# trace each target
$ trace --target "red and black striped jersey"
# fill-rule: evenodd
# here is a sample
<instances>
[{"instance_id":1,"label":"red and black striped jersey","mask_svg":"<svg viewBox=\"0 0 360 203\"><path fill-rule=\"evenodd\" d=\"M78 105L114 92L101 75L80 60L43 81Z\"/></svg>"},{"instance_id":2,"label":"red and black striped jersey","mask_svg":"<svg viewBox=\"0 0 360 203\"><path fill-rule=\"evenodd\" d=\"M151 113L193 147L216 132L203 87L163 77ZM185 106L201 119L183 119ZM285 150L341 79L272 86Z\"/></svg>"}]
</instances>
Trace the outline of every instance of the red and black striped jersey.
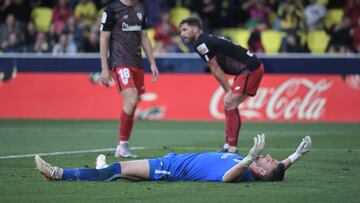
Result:
<instances>
[{"instance_id":1,"label":"red and black striped jersey","mask_svg":"<svg viewBox=\"0 0 360 203\"><path fill-rule=\"evenodd\" d=\"M230 40L220 36L211 35L204 33L202 33L197 40L193 42L193 46L195 51L208 63L215 55L218 63L223 71L227 74L233 75L237 75L251 71L255 70L259 67L261 63L259 59L255 55L255 54L244 48L231 42Z\"/></svg>"},{"instance_id":2,"label":"red and black striped jersey","mask_svg":"<svg viewBox=\"0 0 360 203\"><path fill-rule=\"evenodd\" d=\"M122 66L127 66L132 67L143 68L143 65L141 57L141 31L147 28L146 21L146 16L143 8L141 4L136 4L133 6L128 6L124 4L119 0L115 1L107 6L104 11L101 18L101 31L110 31L111 35L109 49L110 54L109 59L109 64L111 68Z\"/></svg>"}]
</instances>

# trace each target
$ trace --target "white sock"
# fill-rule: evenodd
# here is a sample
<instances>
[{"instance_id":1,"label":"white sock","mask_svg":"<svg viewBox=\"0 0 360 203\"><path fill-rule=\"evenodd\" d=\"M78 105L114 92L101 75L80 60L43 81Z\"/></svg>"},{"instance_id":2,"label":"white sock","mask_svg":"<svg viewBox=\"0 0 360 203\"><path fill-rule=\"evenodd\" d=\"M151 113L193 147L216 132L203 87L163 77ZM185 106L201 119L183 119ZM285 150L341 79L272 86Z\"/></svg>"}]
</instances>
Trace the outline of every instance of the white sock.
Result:
<instances>
[{"instance_id":1,"label":"white sock","mask_svg":"<svg viewBox=\"0 0 360 203\"><path fill-rule=\"evenodd\" d=\"M235 152L233 153L237 152L237 147L233 146L230 146L229 148L229 152Z\"/></svg>"},{"instance_id":2,"label":"white sock","mask_svg":"<svg viewBox=\"0 0 360 203\"><path fill-rule=\"evenodd\" d=\"M129 142L127 141L119 141L119 145L126 144Z\"/></svg>"},{"instance_id":3,"label":"white sock","mask_svg":"<svg viewBox=\"0 0 360 203\"><path fill-rule=\"evenodd\" d=\"M230 144L226 143L223 145L223 149L229 149L229 145Z\"/></svg>"}]
</instances>

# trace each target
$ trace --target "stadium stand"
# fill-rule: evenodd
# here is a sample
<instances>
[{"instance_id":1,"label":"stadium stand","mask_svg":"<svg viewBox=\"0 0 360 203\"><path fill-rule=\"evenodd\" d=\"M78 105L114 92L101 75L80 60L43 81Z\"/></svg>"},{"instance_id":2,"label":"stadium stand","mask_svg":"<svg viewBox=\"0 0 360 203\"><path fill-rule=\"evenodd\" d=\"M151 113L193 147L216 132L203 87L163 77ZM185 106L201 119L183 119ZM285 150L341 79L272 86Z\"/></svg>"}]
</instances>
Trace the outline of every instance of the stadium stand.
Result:
<instances>
[{"instance_id":1,"label":"stadium stand","mask_svg":"<svg viewBox=\"0 0 360 203\"><path fill-rule=\"evenodd\" d=\"M344 15L344 11L341 9L330 9L330 11L329 9L326 17L325 20L325 26L328 28L335 24L340 22L342 19Z\"/></svg>"},{"instance_id":2,"label":"stadium stand","mask_svg":"<svg viewBox=\"0 0 360 203\"><path fill-rule=\"evenodd\" d=\"M230 39L237 44L238 44L246 48L248 48L248 40L250 35L250 31L242 28L223 28L225 29L221 29L220 33L221 35Z\"/></svg>"},{"instance_id":3,"label":"stadium stand","mask_svg":"<svg viewBox=\"0 0 360 203\"><path fill-rule=\"evenodd\" d=\"M170 21L177 27L181 20L191 15L197 15L201 16L204 22L204 30L215 34L216 33L232 39L236 43L241 45L246 48L249 48L248 42L251 34L255 30L261 34L262 43L266 53L279 53L282 40L280 39L286 35L282 31L290 31L287 28L279 27L279 21L278 11L282 4L269 0L264 0L264 3L269 10L269 15L266 21L260 24L262 26L256 26L251 29L246 29L246 24L250 11L242 7L243 1L232 4L227 1L222 1L222 5L212 4L215 8L214 15L203 15L203 1L198 1L180 0L166 1L158 0L163 3L162 10L153 15L159 15L165 11L170 13ZM357 1L318 0L319 2L327 7L328 11L325 20L325 29L310 33L302 26L291 27L291 31L297 33L300 37L302 46L309 47L312 53L324 53L328 42L328 37L324 33L326 29L328 32L332 25L339 23L346 16L351 18L352 24L350 28L354 34L347 40L354 42L346 44L354 44L347 49L344 53L357 53L360 48L357 48L357 34L354 32L360 27L357 23L360 19L357 15L360 5ZM76 33L75 38L76 44L79 52L84 52L84 44L91 29L98 30L100 15L106 5L112 1L108 0L97 1L93 0L88 1L96 11L92 19L94 22L90 24L92 26L83 26L80 19L75 16L68 16L74 18L77 23L71 30L58 28L55 33L52 31L54 26L52 23L52 9L58 5L54 1L29 5L29 10L31 10L31 20L35 23L36 29L36 33L43 32L47 35L50 51L54 45L58 40L61 33L66 32L73 35ZM14 15L14 11L9 8L17 4L11 1L9 5L4 7L0 15L0 27L6 31L6 24L5 19L10 14ZM154 38L154 26L157 24L152 24L148 31L149 36L153 47L158 43ZM24 47L31 43L24 33L19 33L20 45ZM175 38L181 48L174 51L176 52L189 52L187 45L183 45L179 37ZM4 52L9 43L7 38L3 37L0 41L0 52ZM26 26L29 22L22 21L19 15L15 15L17 23L21 28L21 30L25 30ZM75 11L80 1L71 1L70 5L71 9ZM302 0L299 8L308 6L309 1ZM22 52L35 52L30 49L18 49ZM319 36L325 36L324 40L316 40ZM225 22L230 19L234 20L230 23ZM217 21L209 25L208 21ZM301 9L297 12L300 16ZM80 41L78 36L82 36ZM305 52L310 52L307 48ZM262 13L261 9L257 12ZM245 15L236 15L240 13ZM271 30L273 28L279 31Z\"/></svg>"},{"instance_id":4,"label":"stadium stand","mask_svg":"<svg viewBox=\"0 0 360 203\"><path fill-rule=\"evenodd\" d=\"M31 17L32 19L35 23L36 28L38 32L48 32L52 19L52 9L51 9L47 7L37 7L32 10Z\"/></svg>"},{"instance_id":5,"label":"stadium stand","mask_svg":"<svg viewBox=\"0 0 360 203\"><path fill-rule=\"evenodd\" d=\"M155 33L155 29L154 28L151 28L147 29L148 36L150 40L151 44L153 48L156 46L156 42L154 38Z\"/></svg>"},{"instance_id":6,"label":"stadium stand","mask_svg":"<svg viewBox=\"0 0 360 203\"><path fill-rule=\"evenodd\" d=\"M328 4L329 0L318 0L318 2L326 6Z\"/></svg>"},{"instance_id":7,"label":"stadium stand","mask_svg":"<svg viewBox=\"0 0 360 203\"><path fill-rule=\"evenodd\" d=\"M174 25L178 27L181 20L185 18L190 16L191 15L191 11L188 9L184 7L176 7L170 10L170 20Z\"/></svg>"},{"instance_id":8,"label":"stadium stand","mask_svg":"<svg viewBox=\"0 0 360 203\"><path fill-rule=\"evenodd\" d=\"M279 52L282 38L284 35L284 33L274 30L270 29L269 30L265 30L261 32L261 37L262 43L265 49L266 53L277 53Z\"/></svg>"},{"instance_id":9,"label":"stadium stand","mask_svg":"<svg viewBox=\"0 0 360 203\"><path fill-rule=\"evenodd\" d=\"M317 31L313 31L308 33L307 35L307 39L309 50L310 48L311 53L325 53L326 48L329 41L329 37L324 30L317 30Z\"/></svg>"}]
</instances>

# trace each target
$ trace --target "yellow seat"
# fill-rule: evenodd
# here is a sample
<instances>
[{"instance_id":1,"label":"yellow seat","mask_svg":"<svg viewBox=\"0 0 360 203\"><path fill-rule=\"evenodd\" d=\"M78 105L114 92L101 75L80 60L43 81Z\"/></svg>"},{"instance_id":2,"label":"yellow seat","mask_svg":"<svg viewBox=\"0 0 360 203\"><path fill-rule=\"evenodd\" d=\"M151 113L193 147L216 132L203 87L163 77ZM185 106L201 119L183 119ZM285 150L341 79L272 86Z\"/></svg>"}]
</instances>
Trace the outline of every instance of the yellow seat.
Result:
<instances>
[{"instance_id":1,"label":"yellow seat","mask_svg":"<svg viewBox=\"0 0 360 203\"><path fill-rule=\"evenodd\" d=\"M248 30L240 28L225 28L221 30L220 33L223 36L229 38L236 44L240 45L245 48L248 48L248 40L250 36L250 32Z\"/></svg>"},{"instance_id":2,"label":"yellow seat","mask_svg":"<svg viewBox=\"0 0 360 203\"><path fill-rule=\"evenodd\" d=\"M39 32L48 32L52 19L52 9L51 9L47 7L36 7L38 8L34 8L31 13L31 18L34 22L37 30Z\"/></svg>"},{"instance_id":3,"label":"yellow seat","mask_svg":"<svg viewBox=\"0 0 360 203\"><path fill-rule=\"evenodd\" d=\"M343 9L330 9L330 11L329 9L325 18L325 26L328 28L335 24L340 22L342 19L344 15L344 13Z\"/></svg>"},{"instance_id":4,"label":"yellow seat","mask_svg":"<svg viewBox=\"0 0 360 203\"><path fill-rule=\"evenodd\" d=\"M328 4L329 0L319 0L317 1L325 6Z\"/></svg>"},{"instance_id":5,"label":"yellow seat","mask_svg":"<svg viewBox=\"0 0 360 203\"><path fill-rule=\"evenodd\" d=\"M271 11L268 18L269 25L274 25L275 22L277 18L277 13L272 11Z\"/></svg>"},{"instance_id":6,"label":"yellow seat","mask_svg":"<svg viewBox=\"0 0 360 203\"><path fill-rule=\"evenodd\" d=\"M328 43L330 39L326 32L322 30L316 30L318 31L313 31L308 33L307 36L308 48L310 49L311 53L324 53L327 47Z\"/></svg>"},{"instance_id":7,"label":"yellow seat","mask_svg":"<svg viewBox=\"0 0 360 203\"><path fill-rule=\"evenodd\" d=\"M177 28L178 27L181 21L186 18L190 16L191 15L191 11L188 9L184 7L176 7L170 10L170 22L174 24Z\"/></svg>"},{"instance_id":8,"label":"yellow seat","mask_svg":"<svg viewBox=\"0 0 360 203\"><path fill-rule=\"evenodd\" d=\"M283 33L275 30L265 30L261 32L261 40L264 47L266 53L278 53L280 49L282 37L285 35Z\"/></svg>"},{"instance_id":9,"label":"yellow seat","mask_svg":"<svg viewBox=\"0 0 360 203\"><path fill-rule=\"evenodd\" d=\"M300 43L303 47L307 42L307 33L305 32L297 32L297 34L300 38Z\"/></svg>"}]
</instances>

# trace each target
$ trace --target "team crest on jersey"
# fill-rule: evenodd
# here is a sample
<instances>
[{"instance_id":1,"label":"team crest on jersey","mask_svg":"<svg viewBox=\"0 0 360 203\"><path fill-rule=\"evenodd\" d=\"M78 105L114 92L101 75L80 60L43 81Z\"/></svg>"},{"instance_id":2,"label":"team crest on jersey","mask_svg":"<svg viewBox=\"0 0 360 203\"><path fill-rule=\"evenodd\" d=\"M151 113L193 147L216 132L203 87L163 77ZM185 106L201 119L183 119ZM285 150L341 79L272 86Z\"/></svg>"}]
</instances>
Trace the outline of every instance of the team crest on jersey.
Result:
<instances>
[{"instance_id":1,"label":"team crest on jersey","mask_svg":"<svg viewBox=\"0 0 360 203\"><path fill-rule=\"evenodd\" d=\"M137 16L139 19L141 21L143 17L142 14L143 13L137 13Z\"/></svg>"},{"instance_id":2,"label":"team crest on jersey","mask_svg":"<svg viewBox=\"0 0 360 203\"><path fill-rule=\"evenodd\" d=\"M246 54L251 57L255 56L253 55L255 54L249 51L251 50L248 50Z\"/></svg>"},{"instance_id":3,"label":"team crest on jersey","mask_svg":"<svg viewBox=\"0 0 360 203\"><path fill-rule=\"evenodd\" d=\"M101 23L105 23L107 18L107 13L105 12L103 12L101 19Z\"/></svg>"},{"instance_id":4,"label":"team crest on jersey","mask_svg":"<svg viewBox=\"0 0 360 203\"><path fill-rule=\"evenodd\" d=\"M204 55L208 53L209 51L209 50L205 43L200 44L197 48L196 48L200 54Z\"/></svg>"}]
</instances>

